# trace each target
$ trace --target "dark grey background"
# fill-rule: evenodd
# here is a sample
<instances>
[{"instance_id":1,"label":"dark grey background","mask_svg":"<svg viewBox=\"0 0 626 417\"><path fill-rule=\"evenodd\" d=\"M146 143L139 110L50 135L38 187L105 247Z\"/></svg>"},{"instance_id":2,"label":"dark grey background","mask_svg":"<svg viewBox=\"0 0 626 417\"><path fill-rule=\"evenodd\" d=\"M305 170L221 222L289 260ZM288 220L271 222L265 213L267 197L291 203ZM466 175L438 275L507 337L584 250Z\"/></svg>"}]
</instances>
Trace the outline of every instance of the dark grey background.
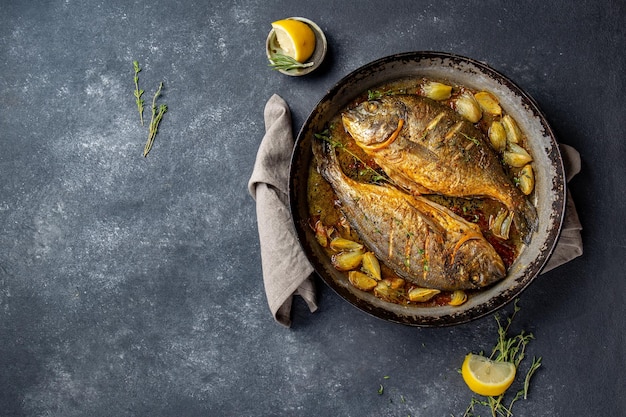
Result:
<instances>
[{"instance_id":1,"label":"dark grey background","mask_svg":"<svg viewBox=\"0 0 626 417\"><path fill-rule=\"evenodd\" d=\"M626 7L622 1L320 1L179 1L63 0L28 2L2 0L0 11L0 416L461 416L472 396L457 372L466 353L491 349L497 337L494 316L452 328L421 329L383 322L358 311L320 283L320 309L312 315L297 298L291 330L274 323L264 297L254 203L245 189L264 130L263 106L272 93L279 93L291 106L296 131L324 93L347 73L372 60L398 52L428 50L452 52L481 60L511 78L537 100L561 141L577 148L582 156L582 171L570 184L584 228L585 255L538 278L522 296L514 330L526 329L536 334L527 354L544 357L528 398L513 408L518 416L624 416L626 286L625 167ZM323 68L304 78L290 78L268 69L263 46L272 21L289 16L308 16L326 31L330 50ZM150 156L141 157L148 129L140 126L132 94L132 60L144 66L139 78L148 102L161 80L166 84L161 102L169 106Z\"/></svg>"}]
</instances>

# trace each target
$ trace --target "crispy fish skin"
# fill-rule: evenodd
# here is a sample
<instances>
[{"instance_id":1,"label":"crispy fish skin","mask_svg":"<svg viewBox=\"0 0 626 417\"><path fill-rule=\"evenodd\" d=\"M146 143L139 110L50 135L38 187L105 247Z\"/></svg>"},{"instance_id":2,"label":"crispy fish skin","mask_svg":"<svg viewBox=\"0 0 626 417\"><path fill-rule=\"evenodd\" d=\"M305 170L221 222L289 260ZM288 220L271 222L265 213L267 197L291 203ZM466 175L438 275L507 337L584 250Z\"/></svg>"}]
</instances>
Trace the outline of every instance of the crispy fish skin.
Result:
<instances>
[{"instance_id":1,"label":"crispy fish skin","mask_svg":"<svg viewBox=\"0 0 626 417\"><path fill-rule=\"evenodd\" d=\"M503 278L506 273L503 261L491 245L485 240L477 226L457 216L447 209L420 196L415 196L390 185L383 186L357 182L348 177L342 172L334 149L325 143L316 140L313 146L318 171L332 186L339 200L339 207L365 244L384 263L405 279L419 286L442 290L473 289L485 287Z\"/></svg>"},{"instance_id":2,"label":"crispy fish skin","mask_svg":"<svg viewBox=\"0 0 626 417\"><path fill-rule=\"evenodd\" d=\"M341 115L344 127L357 143L387 174L398 185L416 194L439 194L456 197L487 197L501 202L510 213L523 240L527 243L537 226L537 216L535 208L507 176L495 153L482 133L472 124L461 117L452 109L427 98L416 95L394 95L362 103Z\"/></svg>"}]
</instances>

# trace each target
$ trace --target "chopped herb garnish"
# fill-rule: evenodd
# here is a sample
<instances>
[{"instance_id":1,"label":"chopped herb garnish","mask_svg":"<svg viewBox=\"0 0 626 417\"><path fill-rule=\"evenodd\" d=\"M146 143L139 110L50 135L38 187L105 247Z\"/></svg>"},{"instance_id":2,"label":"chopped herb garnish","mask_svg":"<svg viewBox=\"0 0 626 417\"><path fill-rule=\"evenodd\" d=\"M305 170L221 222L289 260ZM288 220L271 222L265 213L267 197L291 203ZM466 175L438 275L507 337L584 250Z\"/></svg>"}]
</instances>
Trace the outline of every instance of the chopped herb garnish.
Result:
<instances>
[{"instance_id":1,"label":"chopped herb garnish","mask_svg":"<svg viewBox=\"0 0 626 417\"><path fill-rule=\"evenodd\" d=\"M477 138L473 137L470 136L462 132L460 132L463 136L478 146L482 145L481 144L479 140Z\"/></svg>"},{"instance_id":2,"label":"chopped herb garnish","mask_svg":"<svg viewBox=\"0 0 626 417\"><path fill-rule=\"evenodd\" d=\"M380 98L384 95L380 91L376 91L368 90L368 100L375 100Z\"/></svg>"}]
</instances>

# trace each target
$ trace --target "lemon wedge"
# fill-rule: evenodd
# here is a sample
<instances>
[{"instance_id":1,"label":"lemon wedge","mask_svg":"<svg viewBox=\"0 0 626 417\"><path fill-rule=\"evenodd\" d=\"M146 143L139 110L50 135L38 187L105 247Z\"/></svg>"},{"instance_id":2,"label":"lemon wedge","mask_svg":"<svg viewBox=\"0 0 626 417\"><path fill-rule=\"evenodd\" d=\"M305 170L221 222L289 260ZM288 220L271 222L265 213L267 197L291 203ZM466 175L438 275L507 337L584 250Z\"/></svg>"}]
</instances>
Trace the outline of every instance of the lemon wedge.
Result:
<instances>
[{"instance_id":1,"label":"lemon wedge","mask_svg":"<svg viewBox=\"0 0 626 417\"><path fill-rule=\"evenodd\" d=\"M515 365L509 362L497 362L483 356L472 354L468 354L463 363L461 371L463 379L470 389L477 394L485 396L497 396L503 394L510 386L515 378L516 370Z\"/></svg>"},{"instance_id":2,"label":"lemon wedge","mask_svg":"<svg viewBox=\"0 0 626 417\"><path fill-rule=\"evenodd\" d=\"M275 32L277 41L284 54L302 63L311 57L315 49L316 41L315 34L309 25L301 21L293 19L284 19L273 22L272 26Z\"/></svg>"}]
</instances>

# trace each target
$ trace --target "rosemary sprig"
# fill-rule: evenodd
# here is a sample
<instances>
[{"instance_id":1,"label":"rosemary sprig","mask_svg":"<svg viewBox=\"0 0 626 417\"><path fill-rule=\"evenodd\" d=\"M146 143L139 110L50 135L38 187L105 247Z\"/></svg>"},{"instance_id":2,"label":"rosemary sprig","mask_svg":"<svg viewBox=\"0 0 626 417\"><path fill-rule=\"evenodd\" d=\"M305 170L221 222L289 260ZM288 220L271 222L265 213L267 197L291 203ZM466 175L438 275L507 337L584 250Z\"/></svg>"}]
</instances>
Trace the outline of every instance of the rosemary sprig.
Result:
<instances>
[{"instance_id":1,"label":"rosemary sprig","mask_svg":"<svg viewBox=\"0 0 626 417\"><path fill-rule=\"evenodd\" d=\"M294 69L300 69L310 67L314 65L314 62L302 63L289 56L280 53L276 53L271 55L269 66L276 70L284 70L286 71Z\"/></svg>"},{"instance_id":2,"label":"rosemary sprig","mask_svg":"<svg viewBox=\"0 0 626 417\"><path fill-rule=\"evenodd\" d=\"M152 114L150 123L149 128L149 136L144 148L143 156L146 157L150 151L152 147L155 138L158 131L158 127L164 114L167 112L167 105L163 104L160 105L157 112L156 102L161 93L163 86L163 82L161 82L153 98L151 110L152 110Z\"/></svg>"},{"instance_id":3,"label":"rosemary sprig","mask_svg":"<svg viewBox=\"0 0 626 417\"><path fill-rule=\"evenodd\" d=\"M515 316L520 309L518 305L519 300L515 300L513 313L507 319L504 325L497 314L495 318L498 326L498 340L491 353L490 359L497 361L505 361L513 363L517 369L525 356L525 349L528 343L535 338L531 333L527 333L523 331L516 335L511 337L508 336L508 331ZM489 408L492 417L509 417L513 416L512 409L514 403L521 399L527 399L530 385L530 381L532 377L540 367L542 358L534 357L531 365L524 379L523 388L519 390L509 403L508 406L504 404L506 393L496 397L488 397L481 399L472 398L468 407L462 417L471 417L475 416L474 411L475 406L480 405Z\"/></svg>"},{"instance_id":4,"label":"rosemary sprig","mask_svg":"<svg viewBox=\"0 0 626 417\"><path fill-rule=\"evenodd\" d=\"M134 73L134 83L135 85L134 96L136 99L136 104L139 112L141 125L144 125L143 117L144 105L144 100L141 98L144 93L144 90L140 90L138 84L139 79L138 75L141 69L137 60L133 61Z\"/></svg>"}]
</instances>

